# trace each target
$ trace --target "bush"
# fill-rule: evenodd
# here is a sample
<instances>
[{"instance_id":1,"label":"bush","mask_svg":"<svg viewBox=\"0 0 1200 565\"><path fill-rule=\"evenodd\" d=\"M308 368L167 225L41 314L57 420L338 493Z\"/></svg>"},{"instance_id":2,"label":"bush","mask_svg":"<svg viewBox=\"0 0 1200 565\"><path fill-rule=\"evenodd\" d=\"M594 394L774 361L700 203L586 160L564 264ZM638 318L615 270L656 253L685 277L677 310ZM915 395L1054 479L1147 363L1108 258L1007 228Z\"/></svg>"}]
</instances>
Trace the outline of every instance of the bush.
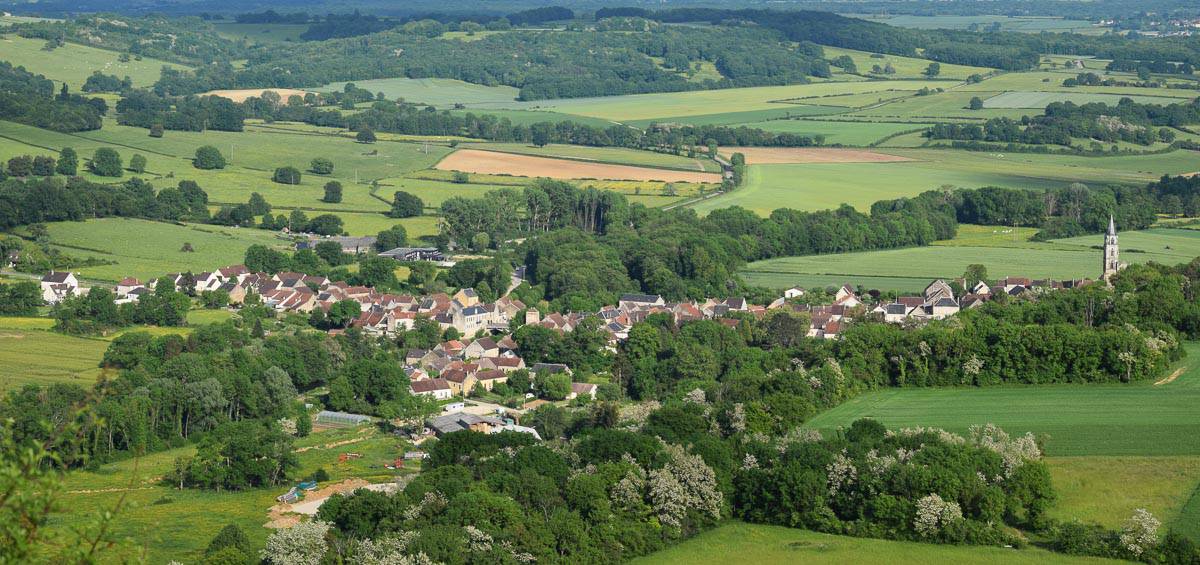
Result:
<instances>
[{"instance_id":1,"label":"bush","mask_svg":"<svg viewBox=\"0 0 1200 565\"><path fill-rule=\"evenodd\" d=\"M74 176L77 174L78 160L77 154L73 148L66 147L61 150L59 158L56 164L56 172L61 175L70 176Z\"/></svg>"},{"instance_id":2,"label":"bush","mask_svg":"<svg viewBox=\"0 0 1200 565\"><path fill-rule=\"evenodd\" d=\"M121 177L123 174L123 164L120 155L115 149L104 147L96 150L89 165L91 172L99 176L114 177Z\"/></svg>"},{"instance_id":3,"label":"bush","mask_svg":"<svg viewBox=\"0 0 1200 565\"><path fill-rule=\"evenodd\" d=\"M196 168L204 170L223 169L226 165L226 161L223 156L216 147L209 145L198 147L195 153L194 164Z\"/></svg>"},{"instance_id":4,"label":"bush","mask_svg":"<svg viewBox=\"0 0 1200 565\"><path fill-rule=\"evenodd\" d=\"M418 197L405 191L398 191L394 193L394 198L391 210L388 215L394 218L403 218L419 216L423 213L424 209L423 201Z\"/></svg>"},{"instance_id":5,"label":"bush","mask_svg":"<svg viewBox=\"0 0 1200 565\"><path fill-rule=\"evenodd\" d=\"M275 182L283 184L296 185L300 184L301 180L301 173L296 167L287 166L277 168L274 173L272 179Z\"/></svg>"},{"instance_id":6,"label":"bush","mask_svg":"<svg viewBox=\"0 0 1200 565\"><path fill-rule=\"evenodd\" d=\"M469 182L469 174L465 172L459 171L455 171L452 176L452 182L459 184L465 184Z\"/></svg>"},{"instance_id":7,"label":"bush","mask_svg":"<svg viewBox=\"0 0 1200 565\"><path fill-rule=\"evenodd\" d=\"M373 143L377 140L376 136L372 130L368 128L364 128L356 134L356 141L363 143Z\"/></svg>"},{"instance_id":8,"label":"bush","mask_svg":"<svg viewBox=\"0 0 1200 565\"><path fill-rule=\"evenodd\" d=\"M144 173L146 169L147 161L145 157L140 154L136 154L131 157L129 168L131 171L139 174Z\"/></svg>"},{"instance_id":9,"label":"bush","mask_svg":"<svg viewBox=\"0 0 1200 565\"><path fill-rule=\"evenodd\" d=\"M329 181L324 186L324 196L322 200L327 203L338 203L342 202L343 196L343 188L340 182L336 181Z\"/></svg>"},{"instance_id":10,"label":"bush","mask_svg":"<svg viewBox=\"0 0 1200 565\"><path fill-rule=\"evenodd\" d=\"M162 138L164 134L164 128L162 124L153 124L149 129L149 136L155 138Z\"/></svg>"},{"instance_id":11,"label":"bush","mask_svg":"<svg viewBox=\"0 0 1200 565\"><path fill-rule=\"evenodd\" d=\"M312 159L310 166L310 171L315 174L327 175L332 173L334 169L334 164L330 159L319 157Z\"/></svg>"}]
</instances>

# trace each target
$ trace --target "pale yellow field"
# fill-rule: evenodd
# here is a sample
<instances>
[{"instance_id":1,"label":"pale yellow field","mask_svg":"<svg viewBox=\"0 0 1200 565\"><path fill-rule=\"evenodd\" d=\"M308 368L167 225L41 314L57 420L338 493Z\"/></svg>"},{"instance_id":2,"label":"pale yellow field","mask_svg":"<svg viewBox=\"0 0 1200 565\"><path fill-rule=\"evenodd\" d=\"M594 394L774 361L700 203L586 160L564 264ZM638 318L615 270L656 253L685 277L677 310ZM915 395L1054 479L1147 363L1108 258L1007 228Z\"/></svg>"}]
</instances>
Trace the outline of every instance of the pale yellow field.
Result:
<instances>
[{"instance_id":1,"label":"pale yellow field","mask_svg":"<svg viewBox=\"0 0 1200 565\"><path fill-rule=\"evenodd\" d=\"M543 177L565 179L590 179L714 183L721 183L721 175L716 173L706 173L579 161L467 149L462 149L451 154L435 165L436 169L488 174L503 174L527 177Z\"/></svg>"}]
</instances>

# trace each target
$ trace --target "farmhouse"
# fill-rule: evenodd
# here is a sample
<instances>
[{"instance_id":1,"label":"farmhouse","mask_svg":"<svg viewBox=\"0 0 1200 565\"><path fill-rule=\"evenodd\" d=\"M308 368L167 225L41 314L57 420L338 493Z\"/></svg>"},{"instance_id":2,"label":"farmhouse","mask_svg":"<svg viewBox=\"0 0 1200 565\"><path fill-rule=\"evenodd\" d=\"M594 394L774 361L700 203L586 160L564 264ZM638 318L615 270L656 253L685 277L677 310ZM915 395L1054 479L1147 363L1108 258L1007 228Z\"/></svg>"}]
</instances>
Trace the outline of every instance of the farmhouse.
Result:
<instances>
[{"instance_id":1,"label":"farmhouse","mask_svg":"<svg viewBox=\"0 0 1200 565\"><path fill-rule=\"evenodd\" d=\"M316 245L322 242L327 241L339 244L344 254L354 254L365 253L373 250L376 242L376 236L353 237L339 236L321 238L314 237L296 244L296 249L314 249Z\"/></svg>"},{"instance_id":2,"label":"farmhouse","mask_svg":"<svg viewBox=\"0 0 1200 565\"><path fill-rule=\"evenodd\" d=\"M451 398L453 393L450 385L445 379L439 378L434 379L414 380L410 385L412 394L430 396L437 400L447 400Z\"/></svg>"},{"instance_id":3,"label":"farmhouse","mask_svg":"<svg viewBox=\"0 0 1200 565\"><path fill-rule=\"evenodd\" d=\"M403 247L400 247L379 253L379 256L391 258L400 261L427 261L440 262L445 261L445 256L436 248L420 247L422 248Z\"/></svg>"}]
</instances>

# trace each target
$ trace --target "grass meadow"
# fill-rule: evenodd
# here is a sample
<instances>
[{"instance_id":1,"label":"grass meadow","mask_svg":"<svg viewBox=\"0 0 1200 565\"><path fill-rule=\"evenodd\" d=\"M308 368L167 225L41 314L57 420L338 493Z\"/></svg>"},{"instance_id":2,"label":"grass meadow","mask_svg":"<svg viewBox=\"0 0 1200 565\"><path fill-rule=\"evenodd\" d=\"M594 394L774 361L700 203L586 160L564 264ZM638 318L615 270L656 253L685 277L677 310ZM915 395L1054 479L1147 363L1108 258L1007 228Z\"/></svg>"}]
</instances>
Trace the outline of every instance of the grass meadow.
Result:
<instances>
[{"instance_id":1,"label":"grass meadow","mask_svg":"<svg viewBox=\"0 0 1200 565\"><path fill-rule=\"evenodd\" d=\"M890 63L897 72L893 75L886 75L892 78L905 78L922 79L926 78L924 73L931 61L922 59L885 54L880 58L872 57L872 53L868 52L836 47L824 46L825 58L832 59L845 55L850 57L854 62L859 74L868 75L874 65L885 66ZM974 74L987 75L992 69L981 67L941 63L939 78L964 79Z\"/></svg>"},{"instance_id":2,"label":"grass meadow","mask_svg":"<svg viewBox=\"0 0 1200 565\"><path fill-rule=\"evenodd\" d=\"M158 80L162 66L186 70L185 66L150 58L120 62L118 52L70 43L50 51L44 51L45 40L25 38L12 34L0 36L0 60L5 60L16 66L23 66L32 73L44 75L58 83L66 83L72 91L79 92L87 78L95 71L120 77L129 76L135 87L149 86Z\"/></svg>"},{"instance_id":3,"label":"grass meadow","mask_svg":"<svg viewBox=\"0 0 1200 565\"><path fill-rule=\"evenodd\" d=\"M309 24L255 24L228 22L216 22L212 24L218 35L236 41L244 39L251 43L266 44L285 42L294 42L301 41L300 35L308 30Z\"/></svg>"},{"instance_id":4,"label":"grass meadow","mask_svg":"<svg viewBox=\"0 0 1200 565\"><path fill-rule=\"evenodd\" d=\"M960 276L970 264L978 263L987 266L990 277L1018 276L1061 279L1094 278L1098 276L1099 252L1095 247L1102 244L1103 236L1097 235L1043 242L1027 241L1034 230L962 225L959 237L924 247L837 254L777 258L750 263L741 272L747 283L775 288L798 286L824 287L845 284L860 284L870 288L908 292L918 291L934 279ZM1187 262L1200 255L1200 233L1190 230L1171 228L1155 228L1149 230L1121 233L1122 259L1131 263L1156 262L1170 265Z\"/></svg>"},{"instance_id":5,"label":"grass meadow","mask_svg":"<svg viewBox=\"0 0 1200 565\"><path fill-rule=\"evenodd\" d=\"M428 104L440 107L450 107L456 104L462 104L468 106L486 104L507 104L515 101L520 90L510 86L485 86L452 79L432 78L388 78L357 81L352 81L356 86L372 92L382 92L389 100L402 99L408 102ZM346 82L339 82L326 85L315 90L322 92L343 91Z\"/></svg>"},{"instance_id":6,"label":"grass meadow","mask_svg":"<svg viewBox=\"0 0 1200 565\"><path fill-rule=\"evenodd\" d=\"M76 268L83 278L116 282L127 275L146 280L170 273L187 271L200 272L242 262L246 248L258 244L286 249L291 245L270 231L209 225L175 224L127 218L105 218L79 222L60 222L48 224L51 244L67 255L78 258L95 257L115 264ZM183 243L191 243L194 252L182 252Z\"/></svg>"},{"instance_id":7,"label":"grass meadow","mask_svg":"<svg viewBox=\"0 0 1200 565\"><path fill-rule=\"evenodd\" d=\"M911 162L827 164L777 164L749 166L743 186L726 194L696 204L695 209L700 213L736 205L766 215L776 208L786 207L807 210L835 208L844 202L864 211L877 200L911 196L945 185L967 188L990 186L1037 189L1064 187L1075 182L1096 185L1116 183L1142 184L1155 180L1165 173L1175 174L1194 171L1198 168L1194 153L1182 150L1161 154L1096 157L978 152L942 149L914 149L888 148L887 153L912 158Z\"/></svg>"},{"instance_id":8,"label":"grass meadow","mask_svg":"<svg viewBox=\"0 0 1200 565\"><path fill-rule=\"evenodd\" d=\"M983 100L984 108L1001 108L1042 109L1052 103L1059 102L1072 102L1076 104L1103 103L1114 106L1123 98L1127 97L1138 103L1166 105L1179 102L1178 99L1155 96L1134 95L1132 96L1115 94L1082 92L1078 93L1068 92L1011 91Z\"/></svg>"},{"instance_id":9,"label":"grass meadow","mask_svg":"<svg viewBox=\"0 0 1200 565\"><path fill-rule=\"evenodd\" d=\"M828 82L782 86L771 86L686 92L646 94L514 103L506 107L547 109L568 114L575 114L617 121L657 120L668 121L681 117L711 115L729 111L739 112L780 109L780 101L802 99L809 103L819 105L820 97L897 90L918 90L924 87L934 88L951 84L946 81L926 80L897 80L890 81Z\"/></svg>"},{"instance_id":10,"label":"grass meadow","mask_svg":"<svg viewBox=\"0 0 1200 565\"><path fill-rule=\"evenodd\" d=\"M68 475L59 499L71 512L57 515L50 524L51 529L67 529L81 525L84 519L96 512L113 509L119 500L123 503L113 524L116 534L146 548L148 563L165 563L172 560L198 562L212 537L227 524L237 524L247 534L255 548L261 548L270 532L264 525L268 520L268 509L275 504L274 498L288 489L283 487L221 492L191 489L179 490L162 484L159 478L170 472L175 458L194 453L194 447L183 447L102 466L96 471L75 471ZM351 478L361 478L373 482L388 482L398 476L382 466L402 454L407 443L369 428L328 430L296 440L296 448L308 448L299 454L301 467L294 476L303 477L323 467L332 479L323 486ZM362 458L338 463L338 455L347 451L364 454ZM326 447L332 443L349 440L355 443L340 447ZM413 474L416 469L407 469L399 475Z\"/></svg>"},{"instance_id":11,"label":"grass meadow","mask_svg":"<svg viewBox=\"0 0 1200 565\"><path fill-rule=\"evenodd\" d=\"M1075 564L1119 563L1109 560L1064 555L1034 548L1020 549L980 546L954 546L839 536L777 526L750 524L733 520L672 547L632 561L633 565L724 565L728 563L800 563L818 565L880 564L897 565L925 565L929 563L952 563L968 565Z\"/></svg>"}]
</instances>

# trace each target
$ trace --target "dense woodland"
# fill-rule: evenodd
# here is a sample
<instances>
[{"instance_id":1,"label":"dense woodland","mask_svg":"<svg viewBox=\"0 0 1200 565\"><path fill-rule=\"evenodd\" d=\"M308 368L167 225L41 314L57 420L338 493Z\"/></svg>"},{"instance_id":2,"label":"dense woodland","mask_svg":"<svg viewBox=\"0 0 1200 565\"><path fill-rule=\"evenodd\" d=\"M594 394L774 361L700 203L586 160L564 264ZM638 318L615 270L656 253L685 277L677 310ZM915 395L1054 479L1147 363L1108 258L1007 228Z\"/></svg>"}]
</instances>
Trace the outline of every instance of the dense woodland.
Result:
<instances>
[{"instance_id":1,"label":"dense woodland","mask_svg":"<svg viewBox=\"0 0 1200 565\"><path fill-rule=\"evenodd\" d=\"M8 62L0 61L0 118L60 132L73 132L100 129L101 117L107 110L107 103L98 98L90 99L69 93L66 85L56 94L53 82L41 75L30 73L22 67L14 67Z\"/></svg>"}]
</instances>

